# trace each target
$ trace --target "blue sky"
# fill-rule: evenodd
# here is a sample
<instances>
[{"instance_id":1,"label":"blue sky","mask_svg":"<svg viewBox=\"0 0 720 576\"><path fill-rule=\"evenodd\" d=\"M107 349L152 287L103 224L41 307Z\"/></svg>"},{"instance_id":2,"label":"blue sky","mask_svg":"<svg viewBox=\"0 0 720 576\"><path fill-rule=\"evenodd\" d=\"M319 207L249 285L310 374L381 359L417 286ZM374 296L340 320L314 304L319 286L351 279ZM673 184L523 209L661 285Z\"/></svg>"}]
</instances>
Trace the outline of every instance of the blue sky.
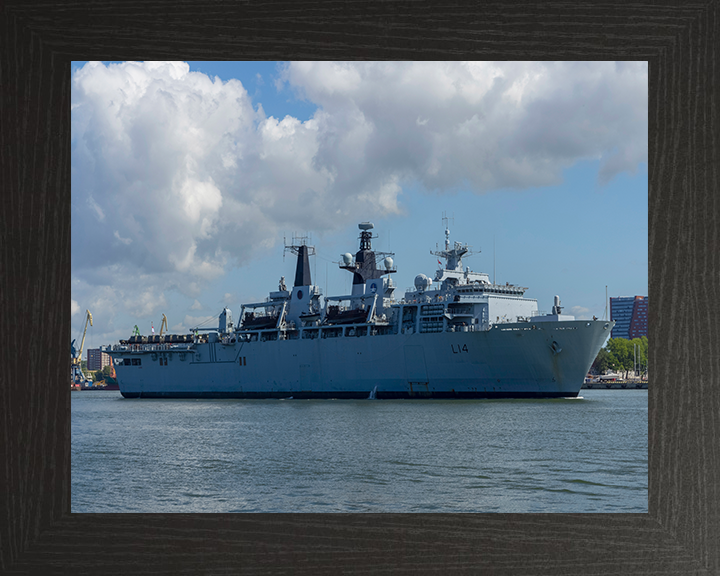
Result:
<instances>
[{"instance_id":1,"label":"blue sky","mask_svg":"<svg viewBox=\"0 0 720 576\"><path fill-rule=\"evenodd\" d=\"M582 318L604 315L606 284L609 296L647 295L647 63L279 63L271 62L95 63L75 62L72 67L72 338L81 336L86 308L94 314L86 349L129 336L136 323L144 334L166 314L172 332L183 333L229 306L237 319L241 302L261 301L283 276L292 281L295 257L283 254L283 237L309 233L318 255L311 264L314 282L328 295L350 292L350 275L336 266L341 253L357 251L358 222L369 220L375 223L375 249L394 252L398 298L420 272L433 277L438 260L429 253L444 242L442 212L451 217L451 239L471 244L476 252L464 264L497 280L529 287L526 296L537 299L540 310L549 310L557 293L566 311Z\"/></svg>"}]
</instances>

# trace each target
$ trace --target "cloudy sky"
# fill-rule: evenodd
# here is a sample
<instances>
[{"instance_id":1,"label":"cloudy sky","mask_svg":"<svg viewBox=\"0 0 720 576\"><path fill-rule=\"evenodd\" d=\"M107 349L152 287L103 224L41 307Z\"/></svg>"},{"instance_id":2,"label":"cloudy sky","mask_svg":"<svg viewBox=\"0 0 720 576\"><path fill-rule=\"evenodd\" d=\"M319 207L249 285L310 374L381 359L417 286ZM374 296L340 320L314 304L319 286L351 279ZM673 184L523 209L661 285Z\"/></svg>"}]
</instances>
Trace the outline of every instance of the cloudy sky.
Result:
<instances>
[{"instance_id":1,"label":"cloudy sky","mask_svg":"<svg viewBox=\"0 0 720 576\"><path fill-rule=\"evenodd\" d=\"M357 251L358 222L375 222L375 249L396 253L398 297L419 272L433 277L438 261L429 252L444 241L442 213L450 217L451 239L472 244L475 254L463 262L474 270L487 272L498 281L530 287L525 296L538 299L539 309L549 311L554 294L560 295L566 312L585 318L604 315L606 284L610 296L647 295L647 200L648 79L646 62L380 62L144 62L74 62L72 69L72 338L81 338L86 308L94 315L85 348L107 344L130 335L135 324L147 335L166 313L172 333L183 333L197 325L217 325L216 316L228 305L237 319L241 302L262 300L283 275L291 285L295 258L283 254L283 239L307 233L318 250L312 265L314 282L328 295L349 293L351 276L336 265L342 253Z\"/></svg>"}]
</instances>

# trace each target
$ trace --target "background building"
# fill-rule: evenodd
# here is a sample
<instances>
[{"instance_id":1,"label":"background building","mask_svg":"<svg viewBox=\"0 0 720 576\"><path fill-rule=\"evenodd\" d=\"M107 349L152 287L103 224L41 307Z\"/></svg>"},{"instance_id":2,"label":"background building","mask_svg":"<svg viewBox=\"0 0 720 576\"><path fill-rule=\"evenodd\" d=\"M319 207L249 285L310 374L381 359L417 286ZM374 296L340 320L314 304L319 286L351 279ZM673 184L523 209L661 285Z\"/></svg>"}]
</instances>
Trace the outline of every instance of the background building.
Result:
<instances>
[{"instance_id":1,"label":"background building","mask_svg":"<svg viewBox=\"0 0 720 576\"><path fill-rule=\"evenodd\" d=\"M648 296L635 296L633 297L610 297L610 318L617 322L611 333L611 338L624 338L628 339L639 338L642 336L648 336L648 326L647 322L648 314Z\"/></svg>"},{"instance_id":2,"label":"background building","mask_svg":"<svg viewBox=\"0 0 720 576\"><path fill-rule=\"evenodd\" d=\"M106 366L111 365L111 359L109 355L103 352L99 349L87 349L87 369L91 371L95 371L100 370Z\"/></svg>"}]
</instances>

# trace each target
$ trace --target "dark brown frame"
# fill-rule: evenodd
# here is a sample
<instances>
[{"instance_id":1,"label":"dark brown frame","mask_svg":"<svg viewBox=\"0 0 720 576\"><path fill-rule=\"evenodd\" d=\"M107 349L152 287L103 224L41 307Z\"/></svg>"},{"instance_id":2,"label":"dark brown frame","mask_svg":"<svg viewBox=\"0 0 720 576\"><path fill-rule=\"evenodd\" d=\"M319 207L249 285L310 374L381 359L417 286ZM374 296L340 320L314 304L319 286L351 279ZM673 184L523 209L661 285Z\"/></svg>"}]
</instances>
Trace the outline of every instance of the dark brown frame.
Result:
<instances>
[{"instance_id":1,"label":"dark brown frame","mask_svg":"<svg viewBox=\"0 0 720 576\"><path fill-rule=\"evenodd\" d=\"M563 575L586 574L716 574L720 572L720 414L718 323L720 239L717 225L719 154L720 23L717 0L681 2L654 1L593 3L554 1L530 3L329 0L323 3L156 0L140 3L101 0L83 3L34 3L6 0L0 7L0 245L0 572L11 574L297 574L422 573ZM70 60L91 58L276 59L612 59L649 61L649 217L651 386L649 392L649 514L291 515L96 515L70 514L70 442L68 364L70 329ZM594 219L587 233L599 235L623 233Z\"/></svg>"}]
</instances>

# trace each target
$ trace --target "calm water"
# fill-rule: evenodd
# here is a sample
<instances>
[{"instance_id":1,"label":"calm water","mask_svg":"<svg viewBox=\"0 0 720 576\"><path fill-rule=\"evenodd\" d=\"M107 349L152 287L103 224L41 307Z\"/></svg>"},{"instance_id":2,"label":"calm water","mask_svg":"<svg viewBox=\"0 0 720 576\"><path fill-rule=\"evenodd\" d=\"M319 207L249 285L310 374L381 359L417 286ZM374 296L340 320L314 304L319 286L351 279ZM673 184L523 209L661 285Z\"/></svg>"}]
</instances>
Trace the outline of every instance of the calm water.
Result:
<instances>
[{"instance_id":1,"label":"calm water","mask_svg":"<svg viewBox=\"0 0 720 576\"><path fill-rule=\"evenodd\" d=\"M72 512L402 512L648 512L647 390L582 390L583 399L438 401L432 400L125 400L119 392L99 391L72 392Z\"/></svg>"}]
</instances>

